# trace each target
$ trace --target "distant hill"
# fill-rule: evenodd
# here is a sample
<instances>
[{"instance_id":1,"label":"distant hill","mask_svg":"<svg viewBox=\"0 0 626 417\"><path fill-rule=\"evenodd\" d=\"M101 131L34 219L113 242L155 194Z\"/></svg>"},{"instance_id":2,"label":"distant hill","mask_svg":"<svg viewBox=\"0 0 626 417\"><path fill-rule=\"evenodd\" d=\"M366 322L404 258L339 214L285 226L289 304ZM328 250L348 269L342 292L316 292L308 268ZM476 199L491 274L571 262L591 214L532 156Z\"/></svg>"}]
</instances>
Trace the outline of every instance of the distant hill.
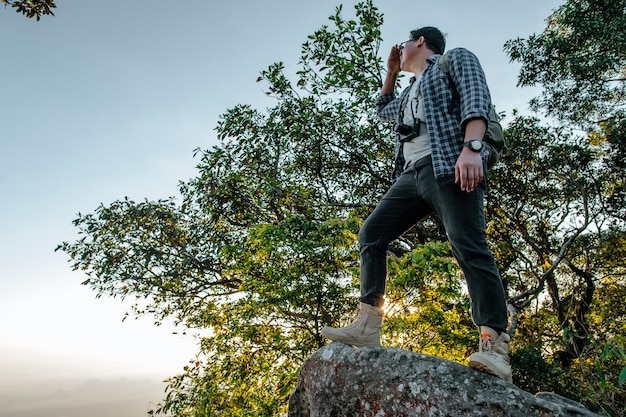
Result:
<instances>
[{"instance_id":1,"label":"distant hill","mask_svg":"<svg viewBox=\"0 0 626 417\"><path fill-rule=\"evenodd\" d=\"M54 417L58 416L69 417L145 417L152 404L159 402L164 396L165 383L148 380L131 380L127 379L111 380L102 380L93 379L84 381L70 381L66 380L50 381L33 386L32 391L27 388L13 389L8 392L0 392L0 417Z\"/></svg>"}]
</instances>

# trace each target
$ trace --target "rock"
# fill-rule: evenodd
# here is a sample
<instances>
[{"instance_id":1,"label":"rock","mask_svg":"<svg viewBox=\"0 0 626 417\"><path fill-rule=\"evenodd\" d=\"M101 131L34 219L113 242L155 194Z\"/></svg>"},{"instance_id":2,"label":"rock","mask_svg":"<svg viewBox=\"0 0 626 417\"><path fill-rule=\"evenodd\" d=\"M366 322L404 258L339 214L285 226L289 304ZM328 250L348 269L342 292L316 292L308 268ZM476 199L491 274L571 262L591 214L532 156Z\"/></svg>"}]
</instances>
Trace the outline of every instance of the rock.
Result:
<instances>
[{"instance_id":1,"label":"rock","mask_svg":"<svg viewBox=\"0 0 626 417\"><path fill-rule=\"evenodd\" d=\"M318 350L302 366L297 386L290 396L288 417L383 417L451 416L456 417L484 416L513 417L600 416L587 410L580 404L554 394L543 393L536 397L498 378L474 370L454 362L421 354L394 348L354 348L335 342Z\"/></svg>"}]
</instances>

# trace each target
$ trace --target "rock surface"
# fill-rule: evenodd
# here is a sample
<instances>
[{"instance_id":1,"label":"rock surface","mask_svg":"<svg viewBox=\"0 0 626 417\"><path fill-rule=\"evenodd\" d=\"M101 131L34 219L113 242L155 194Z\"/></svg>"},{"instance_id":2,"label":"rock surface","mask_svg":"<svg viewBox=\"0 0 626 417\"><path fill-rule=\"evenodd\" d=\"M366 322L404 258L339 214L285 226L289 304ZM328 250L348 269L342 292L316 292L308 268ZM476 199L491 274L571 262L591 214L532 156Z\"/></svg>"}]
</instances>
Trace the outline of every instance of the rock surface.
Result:
<instances>
[{"instance_id":1,"label":"rock surface","mask_svg":"<svg viewBox=\"0 0 626 417\"><path fill-rule=\"evenodd\" d=\"M580 404L554 394L546 393L534 396L500 379L474 370L453 362L421 354L393 348L354 348L335 342L318 350L303 364L297 386L290 396L288 417L383 417L451 416L458 417L482 416L531 417L573 416L600 417L586 409Z\"/></svg>"}]
</instances>

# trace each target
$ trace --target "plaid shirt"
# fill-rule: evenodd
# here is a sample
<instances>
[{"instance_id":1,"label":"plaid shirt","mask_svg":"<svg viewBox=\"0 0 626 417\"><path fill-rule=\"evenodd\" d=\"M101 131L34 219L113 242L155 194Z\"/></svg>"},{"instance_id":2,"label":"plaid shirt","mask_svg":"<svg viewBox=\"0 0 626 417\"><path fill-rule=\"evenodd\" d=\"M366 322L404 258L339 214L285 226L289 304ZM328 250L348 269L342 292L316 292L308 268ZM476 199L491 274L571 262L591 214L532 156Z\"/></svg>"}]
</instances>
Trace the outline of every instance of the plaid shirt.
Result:
<instances>
[{"instance_id":1,"label":"plaid shirt","mask_svg":"<svg viewBox=\"0 0 626 417\"><path fill-rule=\"evenodd\" d=\"M429 135L434 173L436 178L448 175L454 175L456 162L462 150L464 139L464 128L466 123L472 119L480 118L488 122L491 103L490 94L482 67L474 54L462 47L448 51L450 76L455 86L450 86L449 76L437 65L440 55L433 55L427 59L428 65L422 76L420 88L424 102L425 120ZM379 96L376 102L379 120L386 122L399 122L400 110L416 78L412 77L409 85L397 98L395 93ZM403 152L403 145L396 134L396 146L395 167L392 177L393 182L403 172L405 163ZM483 150L483 158L487 157ZM454 92L455 88L459 95Z\"/></svg>"}]
</instances>

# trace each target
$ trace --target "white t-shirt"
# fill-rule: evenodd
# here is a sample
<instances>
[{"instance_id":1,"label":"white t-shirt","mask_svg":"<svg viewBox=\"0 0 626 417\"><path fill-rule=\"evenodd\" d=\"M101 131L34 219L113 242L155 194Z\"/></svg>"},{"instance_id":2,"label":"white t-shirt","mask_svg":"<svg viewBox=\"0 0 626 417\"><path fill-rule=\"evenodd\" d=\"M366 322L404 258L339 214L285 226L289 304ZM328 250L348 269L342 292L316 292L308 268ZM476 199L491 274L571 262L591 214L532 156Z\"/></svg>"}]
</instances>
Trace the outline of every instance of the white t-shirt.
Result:
<instances>
[{"instance_id":1,"label":"white t-shirt","mask_svg":"<svg viewBox=\"0 0 626 417\"><path fill-rule=\"evenodd\" d=\"M412 126L416 120L420 120L420 135L404 143L403 150L405 161L404 170L422 158L431 154L430 144L430 140L425 122L424 105L421 94L420 85L422 74L421 72L414 82L409 93L407 102L404 111L404 116L403 123Z\"/></svg>"}]
</instances>

